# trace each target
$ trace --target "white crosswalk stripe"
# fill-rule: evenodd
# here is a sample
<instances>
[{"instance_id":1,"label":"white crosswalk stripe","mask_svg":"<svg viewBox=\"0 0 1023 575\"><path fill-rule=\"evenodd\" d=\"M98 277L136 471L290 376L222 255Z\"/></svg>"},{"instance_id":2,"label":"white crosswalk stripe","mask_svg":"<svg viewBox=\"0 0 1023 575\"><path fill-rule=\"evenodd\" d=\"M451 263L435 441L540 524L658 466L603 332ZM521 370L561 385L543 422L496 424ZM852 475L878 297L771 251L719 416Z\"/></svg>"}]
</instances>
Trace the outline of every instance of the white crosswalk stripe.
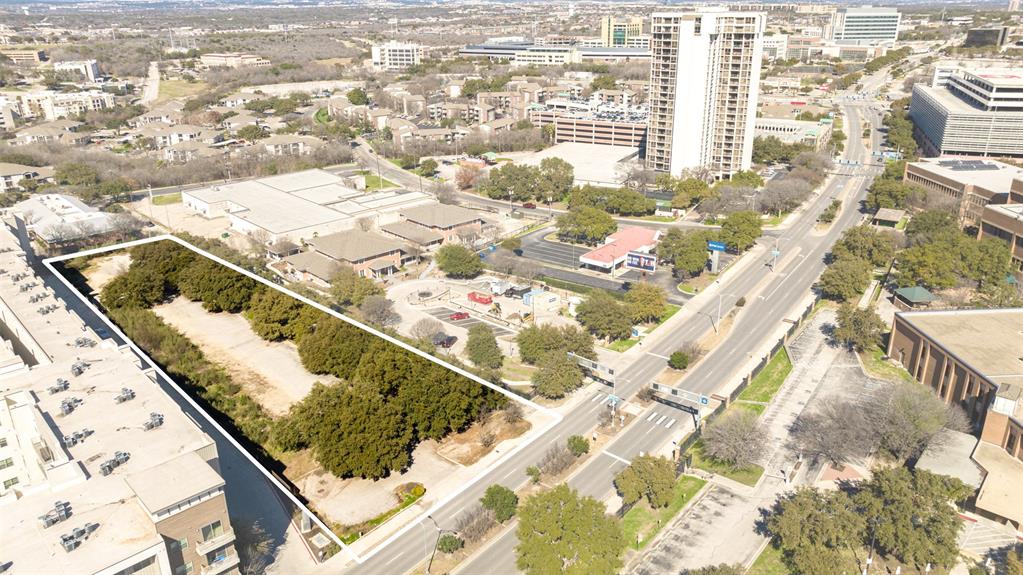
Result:
<instances>
[{"instance_id":1,"label":"white crosswalk stripe","mask_svg":"<svg viewBox=\"0 0 1023 575\"><path fill-rule=\"evenodd\" d=\"M648 422L654 419L658 415L655 411L654 413L650 413L652 414L645 420L648 421Z\"/></svg>"},{"instance_id":2,"label":"white crosswalk stripe","mask_svg":"<svg viewBox=\"0 0 1023 575\"><path fill-rule=\"evenodd\" d=\"M659 425L668 417L663 415L656 421L655 425Z\"/></svg>"},{"instance_id":3,"label":"white crosswalk stripe","mask_svg":"<svg viewBox=\"0 0 1023 575\"><path fill-rule=\"evenodd\" d=\"M603 396L604 395L598 392L590 401L593 402L600 400Z\"/></svg>"},{"instance_id":4,"label":"white crosswalk stripe","mask_svg":"<svg viewBox=\"0 0 1023 575\"><path fill-rule=\"evenodd\" d=\"M677 420L673 418L664 426L669 429L675 424Z\"/></svg>"}]
</instances>

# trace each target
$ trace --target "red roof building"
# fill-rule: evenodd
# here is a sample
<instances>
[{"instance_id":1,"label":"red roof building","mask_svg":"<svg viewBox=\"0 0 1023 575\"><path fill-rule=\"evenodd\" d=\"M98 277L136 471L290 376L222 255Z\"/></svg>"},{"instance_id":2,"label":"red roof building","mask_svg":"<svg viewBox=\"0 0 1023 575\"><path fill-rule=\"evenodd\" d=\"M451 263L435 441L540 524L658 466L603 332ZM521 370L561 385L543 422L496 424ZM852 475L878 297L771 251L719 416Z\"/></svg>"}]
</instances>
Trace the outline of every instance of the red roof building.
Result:
<instances>
[{"instance_id":1,"label":"red roof building","mask_svg":"<svg viewBox=\"0 0 1023 575\"><path fill-rule=\"evenodd\" d=\"M606 238L604 245L582 255L579 259L580 263L585 267L611 272L624 266L629 252L651 253L656 246L661 232L655 229L636 227L630 227L622 229Z\"/></svg>"}]
</instances>

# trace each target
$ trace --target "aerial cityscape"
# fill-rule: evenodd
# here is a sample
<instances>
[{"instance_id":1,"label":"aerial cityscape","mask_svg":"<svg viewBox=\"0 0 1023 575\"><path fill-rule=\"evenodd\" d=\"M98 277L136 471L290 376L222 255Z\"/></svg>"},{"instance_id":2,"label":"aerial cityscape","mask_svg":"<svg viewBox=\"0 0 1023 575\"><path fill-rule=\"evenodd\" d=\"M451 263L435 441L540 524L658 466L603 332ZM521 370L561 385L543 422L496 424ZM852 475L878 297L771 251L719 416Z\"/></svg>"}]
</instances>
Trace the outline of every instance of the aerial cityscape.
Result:
<instances>
[{"instance_id":1,"label":"aerial cityscape","mask_svg":"<svg viewBox=\"0 0 1023 575\"><path fill-rule=\"evenodd\" d=\"M1023 575L1023 12L1020 0L866 3L528 1L75 0L0 2L0 573L14 575L910 575Z\"/></svg>"}]
</instances>

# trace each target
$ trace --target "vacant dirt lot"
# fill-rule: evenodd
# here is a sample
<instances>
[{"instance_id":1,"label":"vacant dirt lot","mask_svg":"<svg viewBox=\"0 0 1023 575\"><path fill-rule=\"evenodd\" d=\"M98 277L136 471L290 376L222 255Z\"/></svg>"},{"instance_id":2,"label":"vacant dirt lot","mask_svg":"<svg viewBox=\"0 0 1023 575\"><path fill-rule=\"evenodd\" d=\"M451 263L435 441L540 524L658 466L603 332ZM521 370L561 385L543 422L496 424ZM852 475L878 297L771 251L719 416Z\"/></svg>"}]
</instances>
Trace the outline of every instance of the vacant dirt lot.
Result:
<instances>
[{"instance_id":1,"label":"vacant dirt lot","mask_svg":"<svg viewBox=\"0 0 1023 575\"><path fill-rule=\"evenodd\" d=\"M118 251L112 255L104 256L93 260L84 272L90 286L97 292L101 291L111 280L127 271L131 261L131 255L125 251Z\"/></svg>"},{"instance_id":2,"label":"vacant dirt lot","mask_svg":"<svg viewBox=\"0 0 1023 575\"><path fill-rule=\"evenodd\" d=\"M296 345L291 342L266 342L253 333L246 319L239 314L209 313L200 304L179 296L168 304L163 304L153 308L154 312L169 324L180 331L203 350L211 360L226 367L235 379L256 401L274 415L283 415L292 404L304 398L316 381L329 382L337 380L333 377L312 375L302 367Z\"/></svg>"}]
</instances>

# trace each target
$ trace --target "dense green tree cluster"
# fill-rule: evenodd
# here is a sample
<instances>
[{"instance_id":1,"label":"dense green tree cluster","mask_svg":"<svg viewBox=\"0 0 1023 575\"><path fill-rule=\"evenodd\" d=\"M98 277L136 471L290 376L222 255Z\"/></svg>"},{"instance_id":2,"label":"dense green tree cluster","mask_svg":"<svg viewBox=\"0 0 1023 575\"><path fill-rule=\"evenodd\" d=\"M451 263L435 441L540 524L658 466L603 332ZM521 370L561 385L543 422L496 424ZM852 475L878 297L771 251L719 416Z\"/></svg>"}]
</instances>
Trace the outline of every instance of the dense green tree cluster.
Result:
<instances>
[{"instance_id":1,"label":"dense green tree cluster","mask_svg":"<svg viewBox=\"0 0 1023 575\"><path fill-rule=\"evenodd\" d=\"M568 201L569 209L587 207L596 208L611 214L626 216L645 215L652 214L656 209L656 202L637 191L626 187L620 188L608 188L589 185L574 188L569 196Z\"/></svg>"},{"instance_id":2,"label":"dense green tree cluster","mask_svg":"<svg viewBox=\"0 0 1023 575\"><path fill-rule=\"evenodd\" d=\"M802 488L779 499L767 520L767 528L784 554L785 562L798 574L838 574L848 572L847 549L865 549L873 536L878 552L910 565L922 566L927 563L947 567L954 563L958 554L957 535L963 525L952 502L963 501L972 490L957 479L920 470L911 471L901 467L874 471L872 478L854 485L849 491L823 491L812 488Z\"/></svg>"},{"instance_id":3,"label":"dense green tree cluster","mask_svg":"<svg viewBox=\"0 0 1023 575\"><path fill-rule=\"evenodd\" d=\"M728 215L721 224L721 228L719 236L720 240L726 244L729 250L741 253L752 247L762 233L762 221L759 213L750 211L740 211Z\"/></svg>"},{"instance_id":4,"label":"dense green tree cluster","mask_svg":"<svg viewBox=\"0 0 1023 575\"><path fill-rule=\"evenodd\" d=\"M703 180L696 177L676 178L666 173L656 175L655 184L658 189L672 194L672 207L678 209L686 209L708 196L711 192L710 186Z\"/></svg>"},{"instance_id":5,"label":"dense green tree cluster","mask_svg":"<svg viewBox=\"0 0 1023 575\"><path fill-rule=\"evenodd\" d=\"M490 369L499 369L503 363L503 355L499 347L493 331L489 325L481 322L473 325L468 331L468 337L466 343L466 352L470 360L478 367Z\"/></svg>"},{"instance_id":6,"label":"dense green tree cluster","mask_svg":"<svg viewBox=\"0 0 1023 575\"><path fill-rule=\"evenodd\" d=\"M663 457L656 457L649 455L645 455L634 458L629 466L615 477L614 483L623 500L624 504L629 505L645 498L652 507L666 507L672 500L675 481L674 467L671 461Z\"/></svg>"},{"instance_id":7,"label":"dense green tree cluster","mask_svg":"<svg viewBox=\"0 0 1023 575\"><path fill-rule=\"evenodd\" d=\"M483 508L492 511L496 520L502 523L506 521L515 515L518 505L518 496L510 489L502 485L495 484L488 487L480 501Z\"/></svg>"},{"instance_id":8,"label":"dense green tree cluster","mask_svg":"<svg viewBox=\"0 0 1023 575\"><path fill-rule=\"evenodd\" d=\"M775 136L758 136L754 138L753 157L753 161L758 164L788 163L800 153L813 150L810 146L800 143L785 143Z\"/></svg>"},{"instance_id":9,"label":"dense green tree cluster","mask_svg":"<svg viewBox=\"0 0 1023 575\"><path fill-rule=\"evenodd\" d=\"M558 327L550 324L529 325L520 331L516 338L521 360L526 364L535 365L545 356L549 353L556 353L565 354L569 352L591 359L596 359L593 338L587 333L574 326L568 325Z\"/></svg>"},{"instance_id":10,"label":"dense green tree cluster","mask_svg":"<svg viewBox=\"0 0 1023 575\"><path fill-rule=\"evenodd\" d=\"M708 260L708 242L717 239L718 233L714 230L685 230L671 227L658 243L657 250L658 259L673 266L675 276L684 279L698 276L705 271Z\"/></svg>"},{"instance_id":11,"label":"dense green tree cluster","mask_svg":"<svg viewBox=\"0 0 1023 575\"><path fill-rule=\"evenodd\" d=\"M340 265L331 281L330 293L341 307L358 306L371 296L379 296L384 294L384 289L370 278L359 275L350 265Z\"/></svg>"},{"instance_id":12,"label":"dense green tree cluster","mask_svg":"<svg viewBox=\"0 0 1023 575\"><path fill-rule=\"evenodd\" d=\"M556 223L559 238L568 241L582 242L593 245L602 241L617 230L617 225L610 214L597 208L587 206L569 210L557 218Z\"/></svg>"},{"instance_id":13,"label":"dense green tree cluster","mask_svg":"<svg viewBox=\"0 0 1023 575\"><path fill-rule=\"evenodd\" d=\"M862 293L870 282L873 269L888 264L894 254L895 246L893 237L887 232L877 231L866 225L847 229L833 247L831 252L832 262L820 277L819 287L824 297L841 301L852 299Z\"/></svg>"},{"instance_id":14,"label":"dense green tree cluster","mask_svg":"<svg viewBox=\"0 0 1023 575\"><path fill-rule=\"evenodd\" d=\"M914 125L908 114L911 96L891 102L890 110L883 119L883 123L887 130L886 139L889 147L900 152L908 159L916 159L918 146L914 137Z\"/></svg>"},{"instance_id":15,"label":"dense green tree cluster","mask_svg":"<svg viewBox=\"0 0 1023 575\"><path fill-rule=\"evenodd\" d=\"M873 307L862 309L850 303L844 303L837 312L837 324L833 333L835 340L845 345L850 349L857 351L863 351L881 343L881 335L887 326Z\"/></svg>"},{"instance_id":16,"label":"dense green tree cluster","mask_svg":"<svg viewBox=\"0 0 1023 575\"><path fill-rule=\"evenodd\" d=\"M612 296L607 291L598 289L591 292L584 301L576 306L576 318L593 336L609 341L630 338L633 323L632 314L629 307Z\"/></svg>"},{"instance_id":17,"label":"dense green tree cluster","mask_svg":"<svg viewBox=\"0 0 1023 575\"><path fill-rule=\"evenodd\" d=\"M550 352L543 356L537 364L538 369L532 374L531 381L534 392L542 397L554 399L563 397L581 386L583 382L583 373L575 360L568 357L566 353L558 352Z\"/></svg>"},{"instance_id":18,"label":"dense green tree cluster","mask_svg":"<svg viewBox=\"0 0 1023 575\"><path fill-rule=\"evenodd\" d=\"M873 59L867 62L864 67L864 71L869 74L879 71L883 67L900 62L912 54L912 48L908 47L905 47L889 51L884 55Z\"/></svg>"},{"instance_id":19,"label":"dense green tree cluster","mask_svg":"<svg viewBox=\"0 0 1023 575\"><path fill-rule=\"evenodd\" d=\"M1011 269L1011 253L1006 243L998 238L985 238L979 241L961 231L953 218L944 211L930 210L916 215L907 226L906 233L910 246L898 253L896 282L901 286L921 285L934 289L942 289L952 287L960 281L973 281L981 291L997 289L1005 280Z\"/></svg>"},{"instance_id":20,"label":"dense green tree cluster","mask_svg":"<svg viewBox=\"0 0 1023 575\"><path fill-rule=\"evenodd\" d=\"M471 278L477 276L483 269L482 261L476 253L468 248L458 244L448 244L443 246L437 251L436 258L437 265L448 277L457 278Z\"/></svg>"},{"instance_id":21,"label":"dense green tree cluster","mask_svg":"<svg viewBox=\"0 0 1023 575\"><path fill-rule=\"evenodd\" d=\"M624 298L624 302L632 322L637 323L648 323L657 321L667 312L667 303L665 291L660 286L645 282L640 282L631 285Z\"/></svg>"},{"instance_id":22,"label":"dense green tree cluster","mask_svg":"<svg viewBox=\"0 0 1023 575\"><path fill-rule=\"evenodd\" d=\"M439 439L451 432L464 430L486 412L504 403L501 395L421 357L378 338L349 323L307 305L172 242L158 242L133 248L129 270L105 286L100 299L122 328L170 372L198 390L199 395L255 443L265 447L269 439L282 450L311 449L322 467L339 476L381 477L408 466L413 448L424 439ZM224 369L205 360L198 348L164 323L148 307L179 293L201 303L209 311L243 312L259 336L268 340L294 339L304 367L312 373L332 375L343 381L329 385L319 384L284 417L274 421L232 381Z\"/></svg>"},{"instance_id":23,"label":"dense green tree cluster","mask_svg":"<svg viewBox=\"0 0 1023 575\"><path fill-rule=\"evenodd\" d=\"M584 497L563 484L531 496L520 506L518 530L517 567L528 575L614 575L622 566L621 555L626 546L620 522L607 514L603 503L590 497Z\"/></svg>"},{"instance_id":24,"label":"dense green tree cluster","mask_svg":"<svg viewBox=\"0 0 1023 575\"><path fill-rule=\"evenodd\" d=\"M563 200L571 191L574 178L574 169L569 163L559 158L548 158L541 161L540 166L531 166L508 163L491 170L487 178L479 183L478 188L480 193L492 198L524 202L530 200L542 202Z\"/></svg>"}]
</instances>

